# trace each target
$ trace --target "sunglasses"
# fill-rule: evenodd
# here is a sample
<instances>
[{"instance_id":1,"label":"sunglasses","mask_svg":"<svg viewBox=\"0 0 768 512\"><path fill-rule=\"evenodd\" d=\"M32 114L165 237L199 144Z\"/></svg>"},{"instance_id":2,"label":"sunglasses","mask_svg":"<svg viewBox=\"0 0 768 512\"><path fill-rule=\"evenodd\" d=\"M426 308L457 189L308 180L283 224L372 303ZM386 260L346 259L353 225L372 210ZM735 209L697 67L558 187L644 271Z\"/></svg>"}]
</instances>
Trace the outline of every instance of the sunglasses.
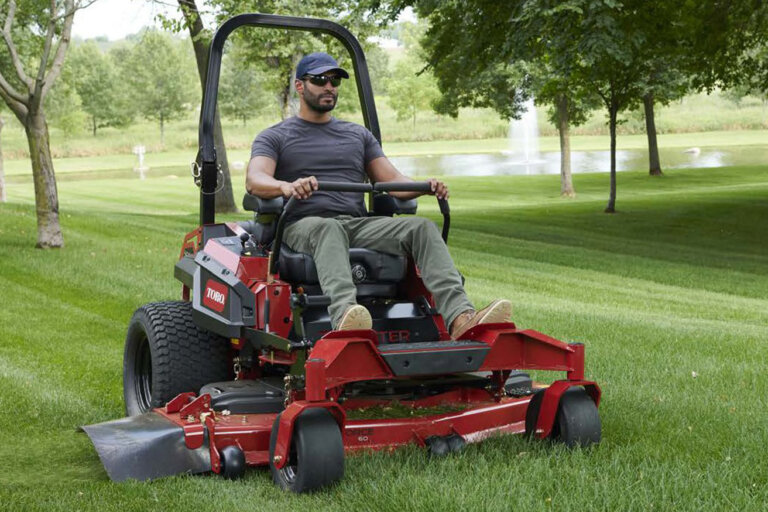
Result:
<instances>
[{"instance_id":1,"label":"sunglasses","mask_svg":"<svg viewBox=\"0 0 768 512\"><path fill-rule=\"evenodd\" d=\"M339 87L342 81L342 77L338 76L329 76L324 74L318 75L312 75L308 74L303 77L304 80L307 80L314 85L319 86L325 86L329 81L333 87Z\"/></svg>"}]
</instances>

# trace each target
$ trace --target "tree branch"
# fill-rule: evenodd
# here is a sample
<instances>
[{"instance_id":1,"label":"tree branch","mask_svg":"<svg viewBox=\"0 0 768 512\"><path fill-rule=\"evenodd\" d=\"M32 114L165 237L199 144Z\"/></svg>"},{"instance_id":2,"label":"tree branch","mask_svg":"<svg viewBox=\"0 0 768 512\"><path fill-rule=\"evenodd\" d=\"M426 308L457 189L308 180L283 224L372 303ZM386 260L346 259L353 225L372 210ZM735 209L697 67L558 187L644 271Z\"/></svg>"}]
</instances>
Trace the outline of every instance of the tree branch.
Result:
<instances>
[{"instance_id":1,"label":"tree branch","mask_svg":"<svg viewBox=\"0 0 768 512\"><path fill-rule=\"evenodd\" d=\"M22 95L17 91L14 88L5 78L0 71L0 91L4 92L7 97L13 100L25 104L28 100L28 98Z\"/></svg>"},{"instance_id":2,"label":"tree branch","mask_svg":"<svg viewBox=\"0 0 768 512\"><path fill-rule=\"evenodd\" d=\"M78 9L74 7L74 0L65 0L65 10L68 14L64 19L64 24L61 35L58 42L58 46L50 69L44 80L44 84L41 93L41 100L46 95L61 72L68 47L70 43L72 26L75 12Z\"/></svg>"},{"instance_id":3,"label":"tree branch","mask_svg":"<svg viewBox=\"0 0 768 512\"><path fill-rule=\"evenodd\" d=\"M0 77L0 96L17 117L22 124L28 113L28 109L24 101L19 100L10 94L3 84L3 83L7 84L1 74Z\"/></svg>"},{"instance_id":4,"label":"tree branch","mask_svg":"<svg viewBox=\"0 0 768 512\"><path fill-rule=\"evenodd\" d=\"M159 0L152 0L152 3L164 6L169 7L175 8L177 6L170 2L166 2ZM195 6L195 10L197 11L197 9Z\"/></svg>"},{"instance_id":5,"label":"tree branch","mask_svg":"<svg viewBox=\"0 0 768 512\"><path fill-rule=\"evenodd\" d=\"M56 28L56 21L54 20L56 13L56 0L50 0L50 18L45 38L44 46L34 86L33 97L36 104L42 103L42 99L41 95L44 84L46 70L47 68Z\"/></svg>"},{"instance_id":6,"label":"tree branch","mask_svg":"<svg viewBox=\"0 0 768 512\"><path fill-rule=\"evenodd\" d=\"M73 5L71 9L67 9L59 15L51 17L53 21L57 21L66 17L72 14L77 11L88 7L94 3L99 0L88 0L86 1L82 1L74 5Z\"/></svg>"},{"instance_id":7,"label":"tree branch","mask_svg":"<svg viewBox=\"0 0 768 512\"><path fill-rule=\"evenodd\" d=\"M19 79L32 91L33 86L33 82L26 74L11 36L11 30L15 16L16 6L15 0L10 0L4 26L1 32L4 41L9 51L14 68Z\"/></svg>"}]
</instances>

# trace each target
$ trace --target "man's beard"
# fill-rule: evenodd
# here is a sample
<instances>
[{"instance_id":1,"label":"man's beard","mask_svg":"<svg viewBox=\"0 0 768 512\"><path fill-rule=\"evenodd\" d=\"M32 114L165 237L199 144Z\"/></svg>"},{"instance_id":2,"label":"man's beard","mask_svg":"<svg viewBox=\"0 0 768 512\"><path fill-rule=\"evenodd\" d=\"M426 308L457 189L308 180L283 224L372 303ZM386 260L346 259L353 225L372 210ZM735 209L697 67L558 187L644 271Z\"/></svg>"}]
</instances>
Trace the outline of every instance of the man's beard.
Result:
<instances>
[{"instance_id":1,"label":"man's beard","mask_svg":"<svg viewBox=\"0 0 768 512\"><path fill-rule=\"evenodd\" d=\"M334 109L337 101L337 94L326 92L325 91L317 95L313 95L306 87L303 92L303 96L308 107L313 110L321 113L328 112ZM321 103L320 100L325 97L332 97L332 103Z\"/></svg>"}]
</instances>

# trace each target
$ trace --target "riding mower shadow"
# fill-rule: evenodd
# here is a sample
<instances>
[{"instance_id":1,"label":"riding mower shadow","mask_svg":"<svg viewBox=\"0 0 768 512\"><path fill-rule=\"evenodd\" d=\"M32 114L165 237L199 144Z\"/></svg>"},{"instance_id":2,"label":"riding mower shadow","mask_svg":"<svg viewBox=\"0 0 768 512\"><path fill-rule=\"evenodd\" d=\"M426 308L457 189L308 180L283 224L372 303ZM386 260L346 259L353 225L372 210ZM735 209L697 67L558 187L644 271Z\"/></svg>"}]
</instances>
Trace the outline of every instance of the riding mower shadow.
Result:
<instances>
[{"instance_id":1,"label":"riding mower shadow","mask_svg":"<svg viewBox=\"0 0 768 512\"><path fill-rule=\"evenodd\" d=\"M242 475L247 466L270 466L275 484L295 492L311 491L331 484L343 477L345 453L392 448L415 443L437 456L461 450L465 444L506 433L556 439L572 447L600 442L599 386L584 378L584 345L566 343L532 330L519 330L512 322L475 326L458 340L452 340L413 262L404 256L351 247L349 257L359 301L373 316L373 330L333 331L328 313L329 298L322 293L313 259L282 244L285 219L296 201L245 196L242 207L255 213L254 221L215 223L214 209L218 170L212 134L223 44L234 29L246 25L328 33L341 41L352 56L365 123L377 139L381 139L365 57L357 40L342 26L323 20L246 13L224 22L212 40L200 125L200 151L197 162L200 191L200 226L185 236L174 274L182 284L182 301L145 304L135 312L128 328L124 358L124 396L128 418L84 427L112 480L146 480L177 474L213 471L231 479ZM428 183L319 183L320 190L369 195L372 215L416 214L417 200L400 200L388 193L398 191L428 191ZM564 378L536 388L523 370L547 370L565 373ZM450 224L448 200L439 200L443 239L447 242ZM377 412L399 408L408 413L379 416Z\"/></svg>"}]
</instances>

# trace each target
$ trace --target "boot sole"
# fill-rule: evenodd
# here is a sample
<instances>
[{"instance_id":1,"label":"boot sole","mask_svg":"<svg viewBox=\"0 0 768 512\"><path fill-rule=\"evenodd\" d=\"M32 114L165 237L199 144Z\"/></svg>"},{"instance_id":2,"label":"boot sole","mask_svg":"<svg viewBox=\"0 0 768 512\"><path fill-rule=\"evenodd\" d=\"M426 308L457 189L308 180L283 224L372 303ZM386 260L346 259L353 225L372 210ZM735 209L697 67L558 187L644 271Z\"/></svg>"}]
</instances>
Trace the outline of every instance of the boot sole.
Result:
<instances>
[{"instance_id":1,"label":"boot sole","mask_svg":"<svg viewBox=\"0 0 768 512\"><path fill-rule=\"evenodd\" d=\"M358 305L350 308L346 311L339 324L337 330L368 330L372 328L372 319L370 314L365 307Z\"/></svg>"},{"instance_id":2,"label":"boot sole","mask_svg":"<svg viewBox=\"0 0 768 512\"><path fill-rule=\"evenodd\" d=\"M511 302L505 299L498 299L485 308L486 311L478 312L477 317L472 319L466 327L462 327L461 331L456 335L451 336L453 340L461 339L466 332L477 325L491 323L505 323L510 321L512 314L512 306Z\"/></svg>"}]
</instances>

